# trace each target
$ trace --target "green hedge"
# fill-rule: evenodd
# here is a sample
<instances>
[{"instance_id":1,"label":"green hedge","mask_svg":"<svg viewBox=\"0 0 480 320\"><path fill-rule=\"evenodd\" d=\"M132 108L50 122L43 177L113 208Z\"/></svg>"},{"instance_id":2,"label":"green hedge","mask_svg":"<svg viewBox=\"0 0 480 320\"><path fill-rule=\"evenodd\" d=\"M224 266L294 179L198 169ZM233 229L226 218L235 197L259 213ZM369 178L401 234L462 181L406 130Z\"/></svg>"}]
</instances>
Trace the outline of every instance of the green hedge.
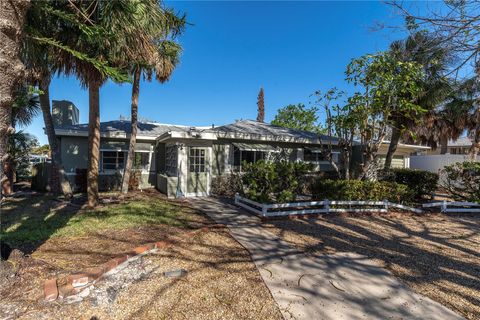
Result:
<instances>
[{"instance_id":1,"label":"green hedge","mask_svg":"<svg viewBox=\"0 0 480 320\"><path fill-rule=\"evenodd\" d=\"M263 203L269 203L273 202L280 203L294 201L301 188L300 182L302 178L312 167L310 164L299 162L292 163L287 161L274 162L262 161L254 163L243 163L242 169L243 173L242 178L244 193L249 199Z\"/></svg>"},{"instance_id":2,"label":"green hedge","mask_svg":"<svg viewBox=\"0 0 480 320\"><path fill-rule=\"evenodd\" d=\"M393 168L388 170L382 170L380 173L380 181L385 181L394 182L405 185L409 188L412 193L413 197L418 200L423 198L425 196L431 197L431 196L437 189L438 184L439 176L438 174L422 170Z\"/></svg>"},{"instance_id":3,"label":"green hedge","mask_svg":"<svg viewBox=\"0 0 480 320\"><path fill-rule=\"evenodd\" d=\"M343 201L347 200L360 201L378 201L387 200L398 203L412 201L412 195L407 186L393 182L382 181L341 180L317 179L311 186L313 199L320 200L326 199Z\"/></svg>"}]
</instances>

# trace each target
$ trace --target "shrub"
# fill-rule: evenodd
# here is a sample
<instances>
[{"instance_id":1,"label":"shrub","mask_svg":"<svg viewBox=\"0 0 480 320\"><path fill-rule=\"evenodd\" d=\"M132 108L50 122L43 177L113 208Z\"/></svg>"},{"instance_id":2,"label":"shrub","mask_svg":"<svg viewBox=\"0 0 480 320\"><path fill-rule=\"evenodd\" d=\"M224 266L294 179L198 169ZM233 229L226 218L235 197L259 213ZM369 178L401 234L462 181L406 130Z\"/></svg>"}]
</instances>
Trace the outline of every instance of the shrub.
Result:
<instances>
[{"instance_id":1,"label":"shrub","mask_svg":"<svg viewBox=\"0 0 480 320\"><path fill-rule=\"evenodd\" d=\"M380 181L388 181L406 185L410 190L412 192L412 196L416 199L420 199L427 194L429 196L437 190L439 175L431 172L422 170L409 169L393 168L395 169L383 170L380 173Z\"/></svg>"},{"instance_id":2,"label":"shrub","mask_svg":"<svg viewBox=\"0 0 480 320\"><path fill-rule=\"evenodd\" d=\"M332 200L342 200L365 201L369 200L376 201L388 200L394 202L411 202L412 198L412 194L406 185L399 184L394 182L384 181L372 181L350 180L341 180L317 179L313 184L311 188L313 198L319 200L327 199Z\"/></svg>"},{"instance_id":3,"label":"shrub","mask_svg":"<svg viewBox=\"0 0 480 320\"><path fill-rule=\"evenodd\" d=\"M458 162L453 165L447 166L442 171L443 174L442 185L452 196L455 200L459 200L476 202L480 202L480 162Z\"/></svg>"},{"instance_id":4,"label":"shrub","mask_svg":"<svg viewBox=\"0 0 480 320\"><path fill-rule=\"evenodd\" d=\"M234 197L236 193L243 194L243 189L241 177L237 174L231 174L229 175L217 176L212 179L211 190L212 194L219 196L230 197Z\"/></svg>"},{"instance_id":5,"label":"shrub","mask_svg":"<svg viewBox=\"0 0 480 320\"><path fill-rule=\"evenodd\" d=\"M294 201L301 188L300 182L302 178L311 168L310 164L299 162L294 163L286 161L273 162L259 161L255 163L244 163L242 180L246 196L252 200L264 203L271 202L283 203L284 202Z\"/></svg>"}]
</instances>

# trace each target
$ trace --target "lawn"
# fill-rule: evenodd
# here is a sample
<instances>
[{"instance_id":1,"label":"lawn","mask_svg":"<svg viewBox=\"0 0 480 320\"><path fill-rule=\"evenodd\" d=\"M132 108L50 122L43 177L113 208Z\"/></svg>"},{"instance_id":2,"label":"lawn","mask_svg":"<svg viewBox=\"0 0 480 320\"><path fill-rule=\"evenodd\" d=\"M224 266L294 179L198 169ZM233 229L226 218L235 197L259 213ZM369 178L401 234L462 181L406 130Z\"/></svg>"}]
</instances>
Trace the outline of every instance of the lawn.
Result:
<instances>
[{"instance_id":1,"label":"lawn","mask_svg":"<svg viewBox=\"0 0 480 320\"><path fill-rule=\"evenodd\" d=\"M340 252L355 252L376 260L414 290L435 300L470 319L480 319L480 215L461 215L425 214L419 215L403 213L390 213L366 215L356 214L327 215L316 218L268 221L264 223L265 228L305 251L311 254L318 254Z\"/></svg>"},{"instance_id":2,"label":"lawn","mask_svg":"<svg viewBox=\"0 0 480 320\"><path fill-rule=\"evenodd\" d=\"M110 198L107 193L104 201L108 202L95 210L81 210L79 205L69 205L64 202L55 201L52 197L45 197L41 196L22 198L13 198L2 205L2 225L0 240L15 246L25 246L37 244L49 238L60 237L77 237L86 235L93 232L106 232L139 227L147 225L158 224L182 227L189 227L189 221L187 221L187 212L179 206L156 197L151 199L140 196L134 201L108 204Z\"/></svg>"},{"instance_id":3,"label":"lawn","mask_svg":"<svg viewBox=\"0 0 480 320\"><path fill-rule=\"evenodd\" d=\"M73 200L73 206L44 195L33 195L9 199L2 204L1 221L1 239L28 255L19 258L17 253L8 260L16 274L13 278L6 278L0 271L2 304L0 318L16 317L25 318L82 318L119 319L135 318L154 319L184 319L185 315L192 317L236 319L240 315L245 318L281 318L278 308L246 251L223 229L208 229L192 236L190 232L214 224L207 217L181 201L170 201L154 191L132 194L124 200L116 194L102 194L102 205L96 210L81 210L82 197ZM155 265L154 272L147 277L137 279L130 285L114 293L115 299L102 302L86 299L80 303L69 305L59 303L43 304L42 284L45 279L64 276L83 269L100 265L115 256L130 251L136 246L167 239L175 244L171 247L145 257L145 263ZM182 267L188 270L188 275L180 280L164 278L162 272ZM110 293L112 288L105 288Z\"/></svg>"}]
</instances>

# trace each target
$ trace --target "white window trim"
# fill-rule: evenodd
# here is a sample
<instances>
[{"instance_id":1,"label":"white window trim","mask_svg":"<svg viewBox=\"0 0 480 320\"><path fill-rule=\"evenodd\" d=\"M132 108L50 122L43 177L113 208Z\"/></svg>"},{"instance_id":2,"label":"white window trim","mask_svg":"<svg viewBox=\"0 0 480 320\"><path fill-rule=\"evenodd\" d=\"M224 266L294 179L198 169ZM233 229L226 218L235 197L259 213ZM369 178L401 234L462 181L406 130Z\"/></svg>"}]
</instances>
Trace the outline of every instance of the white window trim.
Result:
<instances>
[{"instance_id":1,"label":"white window trim","mask_svg":"<svg viewBox=\"0 0 480 320\"><path fill-rule=\"evenodd\" d=\"M122 148L114 149L109 149L101 148L103 149L99 149L101 158L100 161L101 165L100 167L99 174L110 175L119 172L123 175L124 169L125 168L119 169L103 169L103 153L101 152L123 152L124 154L124 165L126 164L126 160L128 156L128 150L120 149ZM155 172L151 170L152 165L151 160L152 162L152 157L153 151L140 150L138 151L134 151L134 153L149 153L149 168L147 169L141 169L141 173L144 174L149 174L153 172L154 173Z\"/></svg>"}]
</instances>

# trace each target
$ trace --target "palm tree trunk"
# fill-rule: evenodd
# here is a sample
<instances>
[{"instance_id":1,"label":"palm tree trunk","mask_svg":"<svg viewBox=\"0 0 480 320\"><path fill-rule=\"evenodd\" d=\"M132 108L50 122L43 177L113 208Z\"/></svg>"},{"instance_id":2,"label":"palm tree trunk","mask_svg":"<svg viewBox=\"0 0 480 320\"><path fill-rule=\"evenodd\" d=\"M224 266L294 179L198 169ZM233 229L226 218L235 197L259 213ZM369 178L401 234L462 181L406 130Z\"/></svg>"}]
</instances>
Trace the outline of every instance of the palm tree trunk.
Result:
<instances>
[{"instance_id":1,"label":"palm tree trunk","mask_svg":"<svg viewBox=\"0 0 480 320\"><path fill-rule=\"evenodd\" d=\"M440 154L446 154L448 151L448 136L444 134L442 134L442 135L439 142L441 147L440 150Z\"/></svg>"},{"instance_id":2,"label":"palm tree trunk","mask_svg":"<svg viewBox=\"0 0 480 320\"><path fill-rule=\"evenodd\" d=\"M87 177L87 189L88 207L92 208L97 206L99 201L98 188L99 163L100 131L99 99L100 81L90 81L88 88L89 90L89 145Z\"/></svg>"},{"instance_id":3,"label":"palm tree trunk","mask_svg":"<svg viewBox=\"0 0 480 320\"><path fill-rule=\"evenodd\" d=\"M134 159L137 131L138 107L139 88L140 84L140 78L141 72L139 67L135 68L133 83L131 101L131 132L127 160L124 172L122 183L122 193L125 194L128 192L130 177Z\"/></svg>"},{"instance_id":4,"label":"palm tree trunk","mask_svg":"<svg viewBox=\"0 0 480 320\"><path fill-rule=\"evenodd\" d=\"M400 139L400 135L401 133L397 126L393 126L395 127L392 127L392 134L391 139L385 160L384 169L390 169L394 153L396 152L398 144Z\"/></svg>"},{"instance_id":5,"label":"palm tree trunk","mask_svg":"<svg viewBox=\"0 0 480 320\"><path fill-rule=\"evenodd\" d=\"M0 144L0 190L3 185L5 179L4 174L4 166L9 157L7 148L9 135L15 132L11 122L12 104L14 99L13 93L17 85L22 79L24 75L24 66L19 57L19 53L21 45L21 39L25 17L30 4L29 0L13 0L9 1L0 1L0 41L2 48L0 51Z\"/></svg>"},{"instance_id":6,"label":"palm tree trunk","mask_svg":"<svg viewBox=\"0 0 480 320\"><path fill-rule=\"evenodd\" d=\"M39 88L43 93L39 95L40 105L42 112L47 136L52 156L52 174L50 178L50 184L54 193L57 194L61 191L64 196L68 198L72 197L72 190L62 165L61 156L55 133L54 128L50 105L49 88L50 81L51 79L49 74L43 78L39 83Z\"/></svg>"},{"instance_id":7,"label":"palm tree trunk","mask_svg":"<svg viewBox=\"0 0 480 320\"><path fill-rule=\"evenodd\" d=\"M478 155L480 151L480 108L478 108L476 113L476 117L474 133L472 139L472 145L470 148L469 152L469 156L472 161L476 161Z\"/></svg>"}]
</instances>

